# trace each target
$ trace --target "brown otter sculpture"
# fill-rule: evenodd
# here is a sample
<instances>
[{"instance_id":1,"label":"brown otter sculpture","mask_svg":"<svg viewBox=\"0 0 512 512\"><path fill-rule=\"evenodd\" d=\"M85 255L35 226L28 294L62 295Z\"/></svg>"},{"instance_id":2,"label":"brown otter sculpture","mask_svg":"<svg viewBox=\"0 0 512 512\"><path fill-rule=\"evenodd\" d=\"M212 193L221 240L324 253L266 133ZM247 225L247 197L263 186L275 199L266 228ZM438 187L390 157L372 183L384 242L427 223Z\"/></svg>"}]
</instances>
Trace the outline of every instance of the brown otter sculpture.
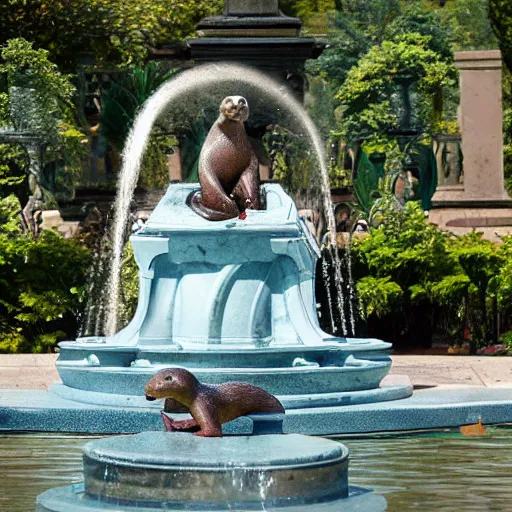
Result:
<instances>
[{"instance_id":1,"label":"brown otter sculpture","mask_svg":"<svg viewBox=\"0 0 512 512\"><path fill-rule=\"evenodd\" d=\"M185 407L181 412L188 410L192 416L193 420L174 421L162 412L162 417L167 431L188 431L204 437L222 437L222 424L246 415L260 413L285 413L284 408L277 398L258 387L243 382L231 382L218 385L208 385L200 383L193 374L182 368L171 368L160 371L149 380L145 387L146 399L151 400L166 398L166 410L172 409L177 412L176 403L180 404Z\"/></svg>"},{"instance_id":2,"label":"brown otter sculpture","mask_svg":"<svg viewBox=\"0 0 512 512\"><path fill-rule=\"evenodd\" d=\"M202 190L193 192L186 201L190 207L198 214L208 220L216 221L234 218L244 213L246 209L260 209L259 186L259 165L258 160L245 131L244 124L248 117L249 111L247 101L242 96L229 96L224 99L220 106L220 114L208 134L201 150L199 161L199 179Z\"/></svg>"}]
</instances>

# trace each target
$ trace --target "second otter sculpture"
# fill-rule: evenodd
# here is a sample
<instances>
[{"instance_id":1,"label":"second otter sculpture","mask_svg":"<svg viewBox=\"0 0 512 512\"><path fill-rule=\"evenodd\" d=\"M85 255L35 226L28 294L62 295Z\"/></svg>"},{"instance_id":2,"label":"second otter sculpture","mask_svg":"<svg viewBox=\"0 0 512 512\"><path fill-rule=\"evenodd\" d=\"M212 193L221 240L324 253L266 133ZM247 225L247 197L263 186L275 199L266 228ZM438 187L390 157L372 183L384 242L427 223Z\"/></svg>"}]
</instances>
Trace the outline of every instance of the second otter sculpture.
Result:
<instances>
[{"instance_id":1,"label":"second otter sculpture","mask_svg":"<svg viewBox=\"0 0 512 512\"><path fill-rule=\"evenodd\" d=\"M193 420L174 421L162 412L162 418L167 431L188 431L204 437L222 437L222 424L233 420L241 416L260 413L285 413L284 408L277 398L258 387L243 382L231 382L218 385L208 385L200 383L193 374L182 368L171 368L160 371L149 380L145 387L146 399L151 400L166 398L164 411L185 412L189 411L192 416Z\"/></svg>"},{"instance_id":2,"label":"second otter sculpture","mask_svg":"<svg viewBox=\"0 0 512 512\"><path fill-rule=\"evenodd\" d=\"M242 96L229 96L224 99L220 106L220 115L210 130L202 147L199 159L199 179L202 190L193 192L186 201L190 207L198 214L208 220L214 221L225 220L237 217L248 209L260 209L259 189L260 185L258 160L245 131L244 124L248 117L249 111L247 101Z\"/></svg>"}]
</instances>

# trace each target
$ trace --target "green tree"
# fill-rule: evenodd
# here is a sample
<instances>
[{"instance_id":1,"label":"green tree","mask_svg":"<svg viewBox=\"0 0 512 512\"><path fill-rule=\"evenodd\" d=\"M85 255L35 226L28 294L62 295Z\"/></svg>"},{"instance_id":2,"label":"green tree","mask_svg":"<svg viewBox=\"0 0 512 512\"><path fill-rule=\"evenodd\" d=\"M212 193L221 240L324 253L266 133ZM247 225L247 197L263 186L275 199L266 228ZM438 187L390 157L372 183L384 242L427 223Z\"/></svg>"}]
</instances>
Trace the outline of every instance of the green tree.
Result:
<instances>
[{"instance_id":1,"label":"green tree","mask_svg":"<svg viewBox=\"0 0 512 512\"><path fill-rule=\"evenodd\" d=\"M453 53L451 47L451 43L453 36L451 29L442 19L438 11L425 11L417 2L407 7L388 24L384 28L384 37L388 40L396 40L408 33L416 33L425 37L425 43L427 48L438 54L441 59L449 62L453 60Z\"/></svg>"},{"instance_id":2,"label":"green tree","mask_svg":"<svg viewBox=\"0 0 512 512\"><path fill-rule=\"evenodd\" d=\"M8 89L15 87L30 88L36 95L37 110L36 114L43 117L40 129L46 131L40 135L54 139L58 134L58 128L65 120L70 118L70 110L73 106L71 99L74 93L74 87L70 81L70 77L62 74L54 63L49 60L49 51L41 49L34 49L32 43L21 38L13 38L1 50L1 56L4 62L0 66L0 73L5 75ZM26 110L26 116L30 116L32 112ZM12 98L8 98L11 103Z\"/></svg>"},{"instance_id":3,"label":"green tree","mask_svg":"<svg viewBox=\"0 0 512 512\"><path fill-rule=\"evenodd\" d=\"M21 231L16 215L20 208L19 203L12 195L0 200L0 286L2 290L0 301L0 352L41 352L49 349L62 339L75 337L77 326L83 308L87 269L91 262L89 250L77 240L66 240L59 234L51 230L43 231L39 237L35 238Z\"/></svg>"},{"instance_id":4,"label":"green tree","mask_svg":"<svg viewBox=\"0 0 512 512\"><path fill-rule=\"evenodd\" d=\"M20 38L13 38L1 49L0 76L3 80L5 89L0 94L0 126L6 126L28 122L48 144L45 156L46 163L52 162L62 170L59 174L59 186L63 189L69 188L81 165L81 159L85 151L85 135L77 128L72 100L75 90L69 75L62 74L56 65L49 60L49 51L42 49L34 49L32 43ZM11 177L11 182L3 181L0 185L0 196L4 197L12 192L16 194L21 203L25 204L28 194L28 185L21 180L25 175L28 160L22 146L3 144L0 147L0 165L3 169L4 178ZM27 90L33 102L30 106L23 102L23 98L16 100L15 90ZM11 113L15 114L13 120Z\"/></svg>"},{"instance_id":5,"label":"green tree","mask_svg":"<svg viewBox=\"0 0 512 512\"><path fill-rule=\"evenodd\" d=\"M428 120L433 121L433 100L443 88L453 86L455 73L453 66L428 46L432 38L415 33L410 33L396 38L394 41L385 41L380 45L372 47L349 72L346 80L336 95L344 109L341 127L342 133L348 140L373 133L383 133L397 127L398 121L397 109L390 100L400 91L400 85L404 81L414 84L416 90L425 100L426 128L428 128Z\"/></svg>"},{"instance_id":6,"label":"green tree","mask_svg":"<svg viewBox=\"0 0 512 512\"><path fill-rule=\"evenodd\" d=\"M512 72L512 3L508 0L489 0L489 15L491 22L502 52L504 61L508 69Z\"/></svg>"},{"instance_id":7,"label":"green tree","mask_svg":"<svg viewBox=\"0 0 512 512\"><path fill-rule=\"evenodd\" d=\"M103 134L118 151L122 151L126 139L138 111L144 103L160 85L176 74L176 70L171 70L161 63L153 61L141 67L135 67L113 80L110 88L105 91L102 97L103 102L101 128Z\"/></svg>"},{"instance_id":8,"label":"green tree","mask_svg":"<svg viewBox=\"0 0 512 512\"><path fill-rule=\"evenodd\" d=\"M459 263L471 284L469 299L473 302L468 305L468 311L472 316L472 337L474 343L485 344L493 339L492 325L493 319L488 310L488 299L495 299L496 295L495 285L500 282L498 275L506 260L503 249L497 247L495 243L483 239L481 233L471 233L453 240L449 248L451 253L458 259ZM477 349L475 345L473 351Z\"/></svg>"},{"instance_id":9,"label":"green tree","mask_svg":"<svg viewBox=\"0 0 512 512\"><path fill-rule=\"evenodd\" d=\"M447 5L441 12L445 15L446 22L451 25L453 33L453 45L455 50L480 50L496 48L496 42L489 17L489 4L488 0L455 0Z\"/></svg>"},{"instance_id":10,"label":"green tree","mask_svg":"<svg viewBox=\"0 0 512 512\"><path fill-rule=\"evenodd\" d=\"M369 322L371 335L377 333L371 329L381 329L381 337L400 344L410 344L416 336L418 342L429 343L436 315L441 311L461 330L462 322L457 319L456 312L469 285L469 280L458 263L457 257L448 250L449 235L429 223L418 203L409 201L403 208L397 208L396 203L381 203L380 225L370 230L369 236L353 239L353 251L355 264L354 277L362 314Z\"/></svg>"},{"instance_id":11,"label":"green tree","mask_svg":"<svg viewBox=\"0 0 512 512\"><path fill-rule=\"evenodd\" d=\"M0 44L16 37L21 37L34 42L36 48L47 48L51 53L51 58L61 66L67 65L69 69L74 69L76 54L92 52L98 64L105 63L124 65L132 63L139 63L147 57L149 48L175 41L179 41L193 34L197 23L203 16L221 12L222 0L186 2L178 2L170 0L77 0L10 0L0 3Z\"/></svg>"},{"instance_id":12,"label":"green tree","mask_svg":"<svg viewBox=\"0 0 512 512\"><path fill-rule=\"evenodd\" d=\"M378 44L382 41L387 25L391 22L402 12L398 0L341 0L337 6L337 11L329 15L329 45L318 59L307 62L307 69L309 73L315 76L319 75L326 79L333 88L339 88L345 80L348 72L373 45Z\"/></svg>"},{"instance_id":13,"label":"green tree","mask_svg":"<svg viewBox=\"0 0 512 512\"><path fill-rule=\"evenodd\" d=\"M312 16L317 13L324 13L336 10L336 2L333 0L280 0L280 8L288 15L299 17L304 20Z\"/></svg>"}]
</instances>

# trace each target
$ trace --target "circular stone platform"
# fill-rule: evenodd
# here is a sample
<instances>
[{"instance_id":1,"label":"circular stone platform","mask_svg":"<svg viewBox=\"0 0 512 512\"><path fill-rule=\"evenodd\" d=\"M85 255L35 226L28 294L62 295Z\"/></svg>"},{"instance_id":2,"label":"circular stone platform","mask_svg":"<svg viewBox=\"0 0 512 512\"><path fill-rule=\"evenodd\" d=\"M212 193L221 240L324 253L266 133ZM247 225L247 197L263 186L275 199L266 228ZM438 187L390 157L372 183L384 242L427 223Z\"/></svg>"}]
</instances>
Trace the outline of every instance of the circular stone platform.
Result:
<instances>
[{"instance_id":1,"label":"circular stone platform","mask_svg":"<svg viewBox=\"0 0 512 512\"><path fill-rule=\"evenodd\" d=\"M326 440L294 435L249 436L216 438L203 438L188 434L148 432L138 435L109 438L89 443L84 448L84 473L86 494L97 498L143 502L148 505L163 501L177 505L184 502L194 503L198 506L217 508L225 502L241 504L258 504L262 502L275 505L285 503L319 502L348 497L348 450L341 444Z\"/></svg>"},{"instance_id":2,"label":"circular stone platform","mask_svg":"<svg viewBox=\"0 0 512 512\"><path fill-rule=\"evenodd\" d=\"M274 510L339 510L340 503L354 502L359 507L364 497L371 498L372 511L385 510L385 500L370 493L366 489L348 488L348 448L337 442L294 434L281 435L205 438L183 433L146 432L137 435L106 438L88 443L84 448L84 487L71 486L51 490L39 495L37 502L37 512L72 510L152 510L164 508L174 510L251 510L264 508Z\"/></svg>"}]
</instances>

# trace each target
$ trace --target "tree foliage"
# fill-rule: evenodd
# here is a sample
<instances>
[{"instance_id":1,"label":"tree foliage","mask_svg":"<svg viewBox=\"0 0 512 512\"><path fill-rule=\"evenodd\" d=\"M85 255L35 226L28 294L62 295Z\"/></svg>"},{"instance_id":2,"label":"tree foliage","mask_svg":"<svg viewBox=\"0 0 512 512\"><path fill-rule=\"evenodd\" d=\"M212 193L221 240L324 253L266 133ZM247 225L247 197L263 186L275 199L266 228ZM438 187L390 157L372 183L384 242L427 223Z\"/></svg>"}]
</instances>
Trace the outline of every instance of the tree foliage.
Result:
<instances>
[{"instance_id":1,"label":"tree foliage","mask_svg":"<svg viewBox=\"0 0 512 512\"><path fill-rule=\"evenodd\" d=\"M287 15L296 16L304 20L306 20L318 13L324 13L336 10L336 4L335 0L280 0L280 7Z\"/></svg>"},{"instance_id":2,"label":"tree foliage","mask_svg":"<svg viewBox=\"0 0 512 512\"><path fill-rule=\"evenodd\" d=\"M118 151L122 150L126 139L138 111L146 101L160 85L176 74L176 70L171 70L161 63L153 61L141 67L134 67L113 80L109 89L105 90L102 98L103 102L101 128L103 134L107 139Z\"/></svg>"},{"instance_id":3,"label":"tree foliage","mask_svg":"<svg viewBox=\"0 0 512 512\"><path fill-rule=\"evenodd\" d=\"M204 16L220 12L222 4L220 0L209 1L203 0L192 2L169 0L61 0L8 0L0 3L0 44L16 37L22 37L33 42L37 48L45 48L51 52L52 59L73 69L76 56L82 53L93 52L97 63L109 63L124 65L141 61L147 56L148 48L175 41L179 41L192 34L198 21Z\"/></svg>"},{"instance_id":4,"label":"tree foliage","mask_svg":"<svg viewBox=\"0 0 512 512\"><path fill-rule=\"evenodd\" d=\"M504 61L509 71L512 72L512 3L508 0L489 0L489 16L503 55Z\"/></svg>"},{"instance_id":5,"label":"tree foliage","mask_svg":"<svg viewBox=\"0 0 512 512\"><path fill-rule=\"evenodd\" d=\"M353 239L353 251L355 263L354 273L361 312L371 325L377 325L382 331L379 335L390 341L404 344L411 344L415 335L432 334L435 327L447 337L462 341L464 330L468 327L474 351L479 346L484 346L495 341L498 310L505 318L512 313L511 303L512 293L512 237L504 237L504 243L500 244L483 239L481 233L472 233L458 237L442 231L428 221L418 203L410 202L401 208L389 203L382 206L383 213L378 226L371 229L368 236ZM393 326L392 332L385 332L385 325ZM413 330L421 324L421 331Z\"/></svg>"},{"instance_id":6,"label":"tree foliage","mask_svg":"<svg viewBox=\"0 0 512 512\"><path fill-rule=\"evenodd\" d=\"M1 50L1 55L3 62L0 66L0 73L6 76L8 88L19 87L33 89L38 110L35 114L42 117L41 136L53 139L57 134L59 125L70 118L70 110L73 106L72 99L75 89L71 82L70 77L61 73L56 65L49 60L49 51L42 49L34 49L32 43L21 38L13 38ZM26 105L20 105L21 109L25 106L24 115L30 117L33 113L28 110ZM8 99L12 102L12 98Z\"/></svg>"},{"instance_id":7,"label":"tree foliage","mask_svg":"<svg viewBox=\"0 0 512 512\"><path fill-rule=\"evenodd\" d=\"M56 64L49 60L49 51L42 49L34 49L32 43L20 38L10 40L1 50L0 76L4 79L6 86L5 92L0 92L0 126L14 126L21 121L37 132L48 145L46 150L45 161L60 167L64 172L60 173L58 180L64 190L80 169L82 158L85 152L85 135L78 129L74 115L74 105L72 101L75 91L70 76L61 73ZM0 185L0 195L6 196L11 192L15 193L24 205L28 191L26 186L18 179L25 175L28 161L25 150L21 146L2 144L0 148L0 166L3 166L4 181ZM23 90L27 89L34 104L28 105L15 96L16 88ZM7 178L11 178L10 187Z\"/></svg>"},{"instance_id":8,"label":"tree foliage","mask_svg":"<svg viewBox=\"0 0 512 512\"><path fill-rule=\"evenodd\" d=\"M37 239L21 231L15 217L21 206L12 195L0 200L0 286L2 290L0 301L0 352L41 352L50 349L57 342L67 337L74 338L83 305L87 268L91 262L89 252L85 246L74 240L66 240L59 234L51 230L43 231Z\"/></svg>"},{"instance_id":9,"label":"tree foliage","mask_svg":"<svg viewBox=\"0 0 512 512\"><path fill-rule=\"evenodd\" d=\"M344 108L342 127L342 132L347 139L374 132L383 132L397 126L397 111L390 99L397 95L401 82L405 80L414 83L416 90L427 98L433 98L438 91L453 85L455 73L453 67L437 53L428 47L431 37L414 33L398 36L395 41L385 41L380 45L372 47L349 72L345 81L336 96Z\"/></svg>"}]
</instances>

